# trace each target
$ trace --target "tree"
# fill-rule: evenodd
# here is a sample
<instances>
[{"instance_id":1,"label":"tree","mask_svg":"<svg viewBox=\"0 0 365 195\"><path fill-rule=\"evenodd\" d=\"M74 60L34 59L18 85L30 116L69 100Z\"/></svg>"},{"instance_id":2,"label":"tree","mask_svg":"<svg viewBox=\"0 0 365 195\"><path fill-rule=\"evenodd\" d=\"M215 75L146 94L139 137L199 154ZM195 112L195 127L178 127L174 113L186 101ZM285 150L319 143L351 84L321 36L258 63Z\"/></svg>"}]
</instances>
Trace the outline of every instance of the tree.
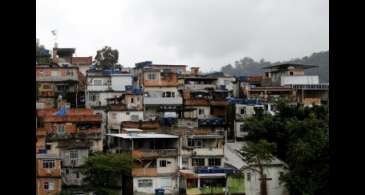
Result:
<instances>
[{"instance_id":1,"label":"tree","mask_svg":"<svg viewBox=\"0 0 365 195\"><path fill-rule=\"evenodd\" d=\"M263 195L267 195L267 178L265 173L264 170L265 165L269 164L274 158L273 154L276 148L275 144L267 142L266 140L259 140L257 143L249 141L242 147L241 152L243 159L247 164L247 166L240 169L243 170L251 170L258 173L260 176L260 194Z\"/></svg>"},{"instance_id":2,"label":"tree","mask_svg":"<svg viewBox=\"0 0 365 195\"><path fill-rule=\"evenodd\" d=\"M119 54L118 50L114 49L114 51L110 46L106 46L102 49L97 51L96 58L95 56L96 66L99 68L105 69L109 69L113 68L117 65L119 56Z\"/></svg>"},{"instance_id":3,"label":"tree","mask_svg":"<svg viewBox=\"0 0 365 195\"><path fill-rule=\"evenodd\" d=\"M45 45L41 45L39 39L37 39L36 42L36 59L37 63L42 64L48 64L50 63L50 59L51 55L49 54L49 50L48 50L43 46Z\"/></svg>"},{"instance_id":4,"label":"tree","mask_svg":"<svg viewBox=\"0 0 365 195\"><path fill-rule=\"evenodd\" d=\"M123 183L123 177L130 175L134 160L129 153L122 153L118 154L96 154L89 157L81 168L81 173L85 176L83 179L84 186L87 191L92 191L98 194L118 194L120 190ZM120 182L122 185L119 185Z\"/></svg>"},{"instance_id":5,"label":"tree","mask_svg":"<svg viewBox=\"0 0 365 195\"><path fill-rule=\"evenodd\" d=\"M288 165L289 169L288 173L284 174L282 178L291 194L297 194L301 195L308 194L329 194L329 161L330 157L329 148L329 115L327 106L322 106L304 107L300 105L296 106L291 106L285 103L279 103L278 107L279 113L274 116L269 116L255 117L245 120L245 126L248 131L248 135L245 140L256 142L262 138L277 145L277 149L273 154L282 160Z\"/></svg>"}]
</instances>

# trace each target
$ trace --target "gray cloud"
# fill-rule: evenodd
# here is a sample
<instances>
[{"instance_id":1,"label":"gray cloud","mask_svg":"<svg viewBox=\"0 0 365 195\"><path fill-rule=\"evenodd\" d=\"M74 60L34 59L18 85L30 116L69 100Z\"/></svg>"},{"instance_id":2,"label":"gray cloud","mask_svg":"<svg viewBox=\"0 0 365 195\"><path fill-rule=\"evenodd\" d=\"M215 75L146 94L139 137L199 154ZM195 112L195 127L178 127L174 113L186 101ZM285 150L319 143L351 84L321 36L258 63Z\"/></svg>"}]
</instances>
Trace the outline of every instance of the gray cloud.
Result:
<instances>
[{"instance_id":1,"label":"gray cloud","mask_svg":"<svg viewBox=\"0 0 365 195\"><path fill-rule=\"evenodd\" d=\"M285 60L295 57L301 57L316 51L328 50L328 0L258 0L254 1L242 0L177 0L173 1L163 0L144 1L140 0L108 1L57 1L37 0L37 37L48 46L52 45L51 29L56 28L60 31L59 40L59 46L67 46L76 47L79 55L95 55L97 49L105 45L109 45L120 50L120 63L128 65L132 65L136 62L143 60L152 60L157 63L164 63L187 64L197 66L202 66L203 70L218 70L222 66L246 56L271 60Z\"/></svg>"}]
</instances>

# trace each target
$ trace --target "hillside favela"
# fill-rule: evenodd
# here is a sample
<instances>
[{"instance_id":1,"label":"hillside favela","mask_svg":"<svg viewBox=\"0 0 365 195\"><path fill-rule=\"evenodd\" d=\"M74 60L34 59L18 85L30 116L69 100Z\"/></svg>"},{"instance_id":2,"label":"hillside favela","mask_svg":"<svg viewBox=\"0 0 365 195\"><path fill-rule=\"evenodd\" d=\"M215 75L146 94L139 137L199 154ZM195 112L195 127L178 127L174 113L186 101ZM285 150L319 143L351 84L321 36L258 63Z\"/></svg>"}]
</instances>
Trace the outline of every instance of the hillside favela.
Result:
<instances>
[{"instance_id":1,"label":"hillside favela","mask_svg":"<svg viewBox=\"0 0 365 195\"><path fill-rule=\"evenodd\" d=\"M48 50L37 41L36 72L36 179L38 195L53 194L133 194L141 195L154 194L186 194L191 195L206 194L275 195L302 194L320 194L328 191L329 156L328 125L328 96L329 84L317 75L307 71L319 69L319 64L283 63L275 63L260 67L258 74L238 73L231 67L225 66L232 71L202 72L198 65L178 64L160 64L154 61L143 61L127 66L118 63L118 51L108 46L96 51L94 56L75 57L76 48L63 48L55 47Z\"/></svg>"}]
</instances>

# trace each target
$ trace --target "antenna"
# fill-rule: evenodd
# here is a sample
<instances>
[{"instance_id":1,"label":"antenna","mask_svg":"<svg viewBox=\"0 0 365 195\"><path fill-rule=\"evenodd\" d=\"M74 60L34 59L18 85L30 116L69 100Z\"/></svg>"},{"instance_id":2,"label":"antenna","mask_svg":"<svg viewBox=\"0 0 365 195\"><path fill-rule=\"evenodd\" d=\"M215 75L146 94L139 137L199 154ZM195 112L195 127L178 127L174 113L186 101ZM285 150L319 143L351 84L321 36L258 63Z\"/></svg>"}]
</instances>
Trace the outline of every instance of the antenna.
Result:
<instances>
[{"instance_id":1,"label":"antenna","mask_svg":"<svg viewBox=\"0 0 365 195\"><path fill-rule=\"evenodd\" d=\"M57 37L57 30L55 29L56 30L52 30L51 33L53 34L54 38L54 48L58 48Z\"/></svg>"}]
</instances>

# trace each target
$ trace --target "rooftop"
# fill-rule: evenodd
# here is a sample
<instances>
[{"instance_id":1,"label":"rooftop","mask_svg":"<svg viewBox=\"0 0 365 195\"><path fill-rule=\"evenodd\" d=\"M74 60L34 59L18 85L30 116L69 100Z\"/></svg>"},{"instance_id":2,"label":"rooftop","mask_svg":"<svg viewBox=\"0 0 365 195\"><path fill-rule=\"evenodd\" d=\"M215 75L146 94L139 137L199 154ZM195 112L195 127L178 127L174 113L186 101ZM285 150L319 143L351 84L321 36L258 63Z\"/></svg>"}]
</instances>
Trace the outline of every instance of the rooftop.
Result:
<instances>
[{"instance_id":1,"label":"rooftop","mask_svg":"<svg viewBox=\"0 0 365 195\"><path fill-rule=\"evenodd\" d=\"M169 138L173 138L177 139L178 137L178 136L166 134L150 133L142 133L130 134L123 133L119 134L106 134L109 136L114 137L118 137L124 139L154 139Z\"/></svg>"},{"instance_id":2,"label":"rooftop","mask_svg":"<svg viewBox=\"0 0 365 195\"><path fill-rule=\"evenodd\" d=\"M56 156L58 155L52 154L37 154L36 158L39 159L60 159L60 157Z\"/></svg>"},{"instance_id":3,"label":"rooftop","mask_svg":"<svg viewBox=\"0 0 365 195\"><path fill-rule=\"evenodd\" d=\"M277 64L279 65L275 65L262 68L265 69L286 69L291 66L295 67L296 68L301 68L306 69L319 67L316 65L312 65L296 64Z\"/></svg>"}]
</instances>

